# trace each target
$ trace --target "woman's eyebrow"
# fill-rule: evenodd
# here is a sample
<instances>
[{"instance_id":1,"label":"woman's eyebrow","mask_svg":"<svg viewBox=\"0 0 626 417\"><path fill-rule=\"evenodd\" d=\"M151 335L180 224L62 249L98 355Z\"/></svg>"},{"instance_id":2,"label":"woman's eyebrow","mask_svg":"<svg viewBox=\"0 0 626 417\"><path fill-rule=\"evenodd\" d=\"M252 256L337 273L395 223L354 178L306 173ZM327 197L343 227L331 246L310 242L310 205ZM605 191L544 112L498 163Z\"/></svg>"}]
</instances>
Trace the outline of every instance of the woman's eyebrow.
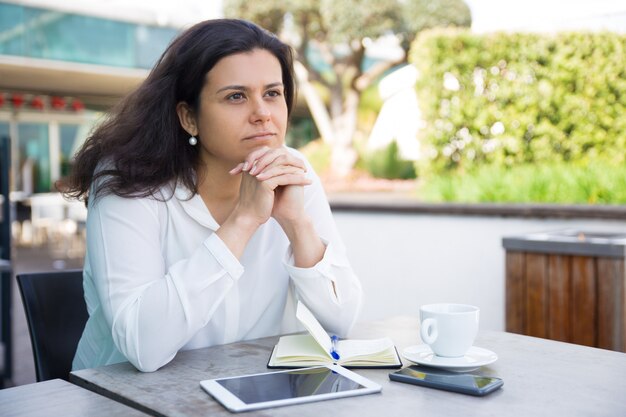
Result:
<instances>
[{"instance_id":1,"label":"woman's eyebrow","mask_svg":"<svg viewBox=\"0 0 626 417\"><path fill-rule=\"evenodd\" d=\"M218 93L229 90L246 90L248 89L244 86L240 85L229 85L221 88L216 91Z\"/></svg>"},{"instance_id":2,"label":"woman's eyebrow","mask_svg":"<svg viewBox=\"0 0 626 417\"><path fill-rule=\"evenodd\" d=\"M218 93L229 90L237 90L248 91L249 89L248 87L241 85L229 85L221 88L216 91ZM281 82L274 82L276 83L271 83L264 86L265 89L279 87L283 87L283 83Z\"/></svg>"},{"instance_id":3,"label":"woman's eyebrow","mask_svg":"<svg viewBox=\"0 0 626 417\"><path fill-rule=\"evenodd\" d=\"M266 89L271 88L279 87L283 87L283 83L281 82L274 82L276 83L272 83L265 86Z\"/></svg>"}]
</instances>

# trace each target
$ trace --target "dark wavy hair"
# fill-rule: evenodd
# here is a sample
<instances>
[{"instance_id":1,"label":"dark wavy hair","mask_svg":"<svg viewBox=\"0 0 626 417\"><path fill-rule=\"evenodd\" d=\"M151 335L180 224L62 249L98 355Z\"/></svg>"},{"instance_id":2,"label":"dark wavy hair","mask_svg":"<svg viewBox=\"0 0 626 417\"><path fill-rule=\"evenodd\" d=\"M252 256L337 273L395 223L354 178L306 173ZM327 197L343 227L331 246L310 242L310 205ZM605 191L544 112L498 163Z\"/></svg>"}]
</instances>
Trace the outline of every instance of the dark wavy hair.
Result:
<instances>
[{"instance_id":1,"label":"dark wavy hair","mask_svg":"<svg viewBox=\"0 0 626 417\"><path fill-rule=\"evenodd\" d=\"M198 23L182 33L173 40L142 84L114 107L103 122L98 125L75 156L75 161L64 192L69 197L87 200L91 185L96 183L95 195L104 195L112 193L124 197L136 197L157 196L159 188L173 181L180 182L195 194L197 190L196 179L196 170L199 159L198 147L190 146L188 142L189 135L180 125L176 110L178 102L185 102L197 112L199 105L199 96L205 81L205 76L219 60L229 55L261 49L271 52L280 62L288 114L292 111L296 93L292 49L271 33L248 21L232 19L216 19Z\"/></svg>"}]
</instances>

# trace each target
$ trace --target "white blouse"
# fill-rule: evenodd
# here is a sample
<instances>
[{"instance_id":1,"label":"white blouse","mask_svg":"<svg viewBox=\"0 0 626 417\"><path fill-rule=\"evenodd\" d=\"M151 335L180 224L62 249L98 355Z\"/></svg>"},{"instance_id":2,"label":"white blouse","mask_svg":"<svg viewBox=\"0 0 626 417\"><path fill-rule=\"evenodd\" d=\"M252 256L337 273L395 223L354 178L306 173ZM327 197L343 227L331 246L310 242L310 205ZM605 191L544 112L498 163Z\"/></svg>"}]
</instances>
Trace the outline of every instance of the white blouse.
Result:
<instances>
[{"instance_id":1,"label":"white blouse","mask_svg":"<svg viewBox=\"0 0 626 417\"><path fill-rule=\"evenodd\" d=\"M323 259L311 269L294 267L289 241L279 224L272 218L258 229L249 242L239 261L215 233L219 227L199 195L189 198L190 192L184 187L176 187L173 197L163 201L153 198L123 198L113 195L90 199L87 222L87 251L84 268L84 288L89 318L77 349L73 364L74 370L99 366L128 360L140 371L154 371L171 361L179 350L193 349L300 330L295 318L295 300L300 299L307 305L328 332L344 336L355 322L361 302L361 285L350 266L319 179L303 155L296 153L306 162L313 184L305 187L305 207L326 247ZM167 197L167 186L161 191Z\"/></svg>"}]
</instances>

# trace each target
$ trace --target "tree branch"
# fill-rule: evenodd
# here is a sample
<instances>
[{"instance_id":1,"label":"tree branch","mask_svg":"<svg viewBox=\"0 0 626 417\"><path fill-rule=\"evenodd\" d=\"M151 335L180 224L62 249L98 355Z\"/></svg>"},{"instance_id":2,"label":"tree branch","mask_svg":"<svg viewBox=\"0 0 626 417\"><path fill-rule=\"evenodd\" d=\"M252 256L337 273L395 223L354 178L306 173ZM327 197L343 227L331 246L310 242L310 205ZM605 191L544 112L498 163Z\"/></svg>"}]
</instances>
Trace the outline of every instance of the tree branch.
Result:
<instances>
[{"instance_id":1,"label":"tree branch","mask_svg":"<svg viewBox=\"0 0 626 417\"><path fill-rule=\"evenodd\" d=\"M404 58L394 61L381 61L374 65L364 73L361 74L354 82L354 88L358 91L363 91L369 86L380 76L386 71L391 68L404 62Z\"/></svg>"},{"instance_id":2,"label":"tree branch","mask_svg":"<svg viewBox=\"0 0 626 417\"><path fill-rule=\"evenodd\" d=\"M301 39L300 45L296 49L298 56L298 61L303 65L306 70L308 80L315 81L321 84L326 88L330 88L330 83L322 77L321 73L316 69L310 61L306 52L309 48L312 41L309 34L310 26L309 28L310 22L309 16L306 12L299 15L299 25L301 29L300 33Z\"/></svg>"}]
</instances>

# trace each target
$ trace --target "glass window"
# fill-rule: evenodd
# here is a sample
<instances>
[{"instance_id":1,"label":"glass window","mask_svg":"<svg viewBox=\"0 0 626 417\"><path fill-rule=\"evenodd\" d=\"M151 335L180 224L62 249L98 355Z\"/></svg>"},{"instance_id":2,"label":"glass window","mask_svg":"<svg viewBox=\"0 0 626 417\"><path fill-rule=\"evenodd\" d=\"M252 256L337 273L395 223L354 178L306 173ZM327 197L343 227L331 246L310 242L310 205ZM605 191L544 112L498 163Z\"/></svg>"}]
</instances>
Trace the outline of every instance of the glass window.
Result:
<instances>
[{"instance_id":1,"label":"glass window","mask_svg":"<svg viewBox=\"0 0 626 417\"><path fill-rule=\"evenodd\" d=\"M136 28L136 66L140 68L144 68L148 69L153 67L156 62L172 39L176 36L178 30L171 28L164 28L141 25Z\"/></svg>"},{"instance_id":2,"label":"glass window","mask_svg":"<svg viewBox=\"0 0 626 417\"><path fill-rule=\"evenodd\" d=\"M75 152L75 145L78 140L79 125L60 125L60 145L61 149L60 156L61 158L60 163L61 165L60 174L62 178L68 175L70 171L72 157Z\"/></svg>"},{"instance_id":3,"label":"glass window","mask_svg":"<svg viewBox=\"0 0 626 417\"><path fill-rule=\"evenodd\" d=\"M7 146L5 149L4 141L9 137L9 123L0 121L0 179L4 178L9 175L9 166L4 166L6 159L4 158L9 158L10 156L5 154L5 152L10 154L10 150Z\"/></svg>"},{"instance_id":4,"label":"glass window","mask_svg":"<svg viewBox=\"0 0 626 417\"><path fill-rule=\"evenodd\" d=\"M0 121L0 138L7 137L8 137L10 132L9 129L9 123Z\"/></svg>"},{"instance_id":5,"label":"glass window","mask_svg":"<svg viewBox=\"0 0 626 417\"><path fill-rule=\"evenodd\" d=\"M0 4L0 54L11 55L24 55L23 42L25 38L24 17L24 7L10 4Z\"/></svg>"},{"instance_id":6,"label":"glass window","mask_svg":"<svg viewBox=\"0 0 626 417\"><path fill-rule=\"evenodd\" d=\"M92 126L88 121L83 124L60 124L60 146L61 168L60 173L62 178L69 175L75 153L77 152L84 142Z\"/></svg>"},{"instance_id":7,"label":"glass window","mask_svg":"<svg viewBox=\"0 0 626 417\"><path fill-rule=\"evenodd\" d=\"M0 3L0 54L12 55L131 68L151 68L170 41L179 32L173 28L142 25L45 9Z\"/></svg>"},{"instance_id":8,"label":"glass window","mask_svg":"<svg viewBox=\"0 0 626 417\"><path fill-rule=\"evenodd\" d=\"M49 10L26 8L26 26L28 30L26 34L26 55L33 57L118 66L132 67L134 63L134 33L132 25L125 23L91 17L68 14Z\"/></svg>"},{"instance_id":9,"label":"glass window","mask_svg":"<svg viewBox=\"0 0 626 417\"><path fill-rule=\"evenodd\" d=\"M18 162L19 172L17 188L28 194L35 192L49 192L51 188L49 140L49 125L46 123L20 123L18 126Z\"/></svg>"}]
</instances>

